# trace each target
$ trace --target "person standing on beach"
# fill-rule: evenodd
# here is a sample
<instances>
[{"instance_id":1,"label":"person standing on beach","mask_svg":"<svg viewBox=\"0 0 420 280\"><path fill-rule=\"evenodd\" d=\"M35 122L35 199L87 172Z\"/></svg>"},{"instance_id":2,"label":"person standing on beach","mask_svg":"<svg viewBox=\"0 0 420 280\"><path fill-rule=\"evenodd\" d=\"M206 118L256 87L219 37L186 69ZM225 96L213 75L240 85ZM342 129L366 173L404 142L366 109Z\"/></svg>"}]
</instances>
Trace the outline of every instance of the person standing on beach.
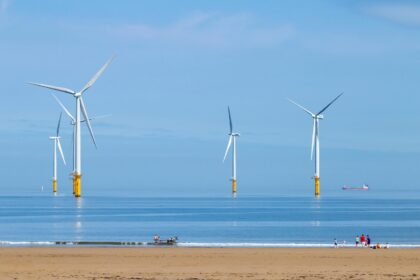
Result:
<instances>
[{"instance_id":1,"label":"person standing on beach","mask_svg":"<svg viewBox=\"0 0 420 280\"><path fill-rule=\"evenodd\" d=\"M334 242L334 247L337 248L338 246L337 240L335 237Z\"/></svg>"},{"instance_id":2,"label":"person standing on beach","mask_svg":"<svg viewBox=\"0 0 420 280\"><path fill-rule=\"evenodd\" d=\"M360 240L359 236L357 234L356 239L356 241L355 246L358 247Z\"/></svg>"},{"instance_id":3,"label":"person standing on beach","mask_svg":"<svg viewBox=\"0 0 420 280\"><path fill-rule=\"evenodd\" d=\"M361 245L364 246L366 245L366 239L363 233L360 238Z\"/></svg>"},{"instance_id":4,"label":"person standing on beach","mask_svg":"<svg viewBox=\"0 0 420 280\"><path fill-rule=\"evenodd\" d=\"M367 235L367 246L370 247L371 241L370 237L371 236Z\"/></svg>"}]
</instances>

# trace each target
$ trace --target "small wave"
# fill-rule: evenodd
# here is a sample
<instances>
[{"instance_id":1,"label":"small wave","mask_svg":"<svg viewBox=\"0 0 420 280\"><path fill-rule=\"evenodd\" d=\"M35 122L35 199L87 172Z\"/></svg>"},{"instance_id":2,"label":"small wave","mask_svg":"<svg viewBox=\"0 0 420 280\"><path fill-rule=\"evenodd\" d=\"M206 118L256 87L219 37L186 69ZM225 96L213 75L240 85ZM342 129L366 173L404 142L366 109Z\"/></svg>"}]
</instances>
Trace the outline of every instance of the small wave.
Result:
<instances>
[{"instance_id":1,"label":"small wave","mask_svg":"<svg viewBox=\"0 0 420 280\"><path fill-rule=\"evenodd\" d=\"M57 244L55 242L47 241L0 241L0 245L7 246L49 246Z\"/></svg>"},{"instance_id":2,"label":"small wave","mask_svg":"<svg viewBox=\"0 0 420 280\"><path fill-rule=\"evenodd\" d=\"M178 247L225 247L232 248L251 247L260 248L264 247L271 248L294 248L292 247L301 248L308 248L312 247L317 248L323 248L334 247L330 244L318 243L199 243L201 242L193 243L195 242L187 243L177 243Z\"/></svg>"}]
</instances>

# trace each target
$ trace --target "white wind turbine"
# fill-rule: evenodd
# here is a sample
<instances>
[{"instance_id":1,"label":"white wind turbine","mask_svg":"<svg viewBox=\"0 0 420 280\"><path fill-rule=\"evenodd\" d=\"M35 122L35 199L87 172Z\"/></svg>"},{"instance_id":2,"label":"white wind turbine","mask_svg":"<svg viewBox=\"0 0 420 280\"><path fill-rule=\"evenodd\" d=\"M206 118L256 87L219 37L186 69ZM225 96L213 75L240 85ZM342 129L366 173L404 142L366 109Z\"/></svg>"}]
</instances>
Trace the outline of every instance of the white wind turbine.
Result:
<instances>
[{"instance_id":1,"label":"white wind turbine","mask_svg":"<svg viewBox=\"0 0 420 280\"><path fill-rule=\"evenodd\" d=\"M83 114L92 139L96 148L96 142L93 131L91 126L89 117L82 97L83 93L91 87L101 75L108 66L112 61L114 57L113 57L105 63L105 64L91 79L80 91L77 91L63 87L56 86L39 83L29 83L31 84L42 87L62 92L69 94L75 97L76 103L75 133L76 137L75 146L75 170L73 178L73 187L75 191L75 196L80 198L81 194L81 178L82 174L81 169L81 125L80 127L81 119L81 113Z\"/></svg>"},{"instance_id":2,"label":"white wind turbine","mask_svg":"<svg viewBox=\"0 0 420 280\"><path fill-rule=\"evenodd\" d=\"M229 139L226 151L223 160L224 163L233 141L232 160L232 179L231 177L232 183L232 197L236 199L236 137L238 137L241 135L238 133L234 133L233 130L232 120L229 106L228 106L229 126L230 126Z\"/></svg>"},{"instance_id":3,"label":"white wind turbine","mask_svg":"<svg viewBox=\"0 0 420 280\"><path fill-rule=\"evenodd\" d=\"M312 143L311 146L311 160L313 159L314 149L315 146L315 172L314 176L315 190L315 196L318 197L320 196L320 157L319 134L319 120L323 119L322 113L330 106L340 97L344 94L341 93L316 114L313 113L297 103L292 100L288 99L288 100L300 108L310 115L313 119Z\"/></svg>"},{"instance_id":4,"label":"white wind turbine","mask_svg":"<svg viewBox=\"0 0 420 280\"><path fill-rule=\"evenodd\" d=\"M66 164L60 141L60 138L59 133L61 121L62 114L61 112L59 119L56 131L56 136L52 136L48 139L54 140L54 144L53 163L53 192L56 193L57 191L57 147L59 151L64 164L65 166Z\"/></svg>"},{"instance_id":5,"label":"white wind turbine","mask_svg":"<svg viewBox=\"0 0 420 280\"><path fill-rule=\"evenodd\" d=\"M75 161L76 157L75 155L76 147L75 149L76 137L76 121L72 114L70 112L64 105L61 101L56 95L52 94L52 95L56 101L63 110L71 120L70 124L72 125L73 129L72 140L73 138L73 166L72 175L76 174L75 173ZM102 115L104 116L91 117L90 120L98 119L99 118L105 117L108 115ZM86 122L86 120L84 119L80 122ZM75 194L75 190L73 187L73 194Z\"/></svg>"}]
</instances>

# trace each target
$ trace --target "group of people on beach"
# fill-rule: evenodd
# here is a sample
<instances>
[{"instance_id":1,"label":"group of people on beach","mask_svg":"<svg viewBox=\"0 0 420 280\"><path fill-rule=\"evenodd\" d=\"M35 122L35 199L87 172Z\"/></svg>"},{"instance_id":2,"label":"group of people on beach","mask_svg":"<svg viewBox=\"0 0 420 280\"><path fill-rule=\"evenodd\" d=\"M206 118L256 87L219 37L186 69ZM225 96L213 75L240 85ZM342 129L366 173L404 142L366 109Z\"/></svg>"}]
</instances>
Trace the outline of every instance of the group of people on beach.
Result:
<instances>
[{"instance_id":1,"label":"group of people on beach","mask_svg":"<svg viewBox=\"0 0 420 280\"><path fill-rule=\"evenodd\" d=\"M359 238L358 234L356 237L355 244L356 248L357 246L358 248L360 243L361 247L366 247L374 249L387 249L389 248L389 244L387 243L384 245L383 246L379 243L378 243L375 245L371 246L371 240L369 235L366 235L366 237L363 233Z\"/></svg>"},{"instance_id":2,"label":"group of people on beach","mask_svg":"<svg viewBox=\"0 0 420 280\"><path fill-rule=\"evenodd\" d=\"M369 235L365 236L363 233L359 238L359 235L356 236L355 245L357 247L359 247L359 243L362 247L370 247L371 241L370 237Z\"/></svg>"},{"instance_id":3,"label":"group of people on beach","mask_svg":"<svg viewBox=\"0 0 420 280\"><path fill-rule=\"evenodd\" d=\"M378 243L375 245L371 246L371 239L369 235L367 235L361 234L361 236L357 235L355 241L355 247L366 247L374 249L381 249L381 248L385 249L389 248L389 244L387 243L383 246L379 243ZM334 247L336 248L339 246L337 240L338 239L334 239ZM344 247L346 246L346 242L344 240L342 246Z\"/></svg>"}]
</instances>

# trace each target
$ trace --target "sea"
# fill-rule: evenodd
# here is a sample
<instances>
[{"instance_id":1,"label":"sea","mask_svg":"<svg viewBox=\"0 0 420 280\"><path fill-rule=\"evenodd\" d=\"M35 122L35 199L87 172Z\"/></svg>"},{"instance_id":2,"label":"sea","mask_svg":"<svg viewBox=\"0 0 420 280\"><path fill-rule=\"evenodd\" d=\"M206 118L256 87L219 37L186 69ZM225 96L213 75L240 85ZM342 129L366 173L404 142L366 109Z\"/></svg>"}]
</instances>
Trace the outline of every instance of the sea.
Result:
<instances>
[{"instance_id":1,"label":"sea","mask_svg":"<svg viewBox=\"0 0 420 280\"><path fill-rule=\"evenodd\" d=\"M20 195L0 196L0 246L78 246L76 242L137 242L137 246L147 246L145 242L152 242L153 235L158 235L163 239L178 236L178 246L185 247L332 247L335 238L339 246L353 247L356 235L370 235L373 244L379 243L397 247L420 247L420 197L417 193L398 197L397 193L378 197L374 192L343 191L337 195L318 198L293 196L239 196L235 199L228 197L139 197L87 196L77 199L71 195L49 194L24 196ZM67 242L66 245L57 245L57 242Z\"/></svg>"}]
</instances>

